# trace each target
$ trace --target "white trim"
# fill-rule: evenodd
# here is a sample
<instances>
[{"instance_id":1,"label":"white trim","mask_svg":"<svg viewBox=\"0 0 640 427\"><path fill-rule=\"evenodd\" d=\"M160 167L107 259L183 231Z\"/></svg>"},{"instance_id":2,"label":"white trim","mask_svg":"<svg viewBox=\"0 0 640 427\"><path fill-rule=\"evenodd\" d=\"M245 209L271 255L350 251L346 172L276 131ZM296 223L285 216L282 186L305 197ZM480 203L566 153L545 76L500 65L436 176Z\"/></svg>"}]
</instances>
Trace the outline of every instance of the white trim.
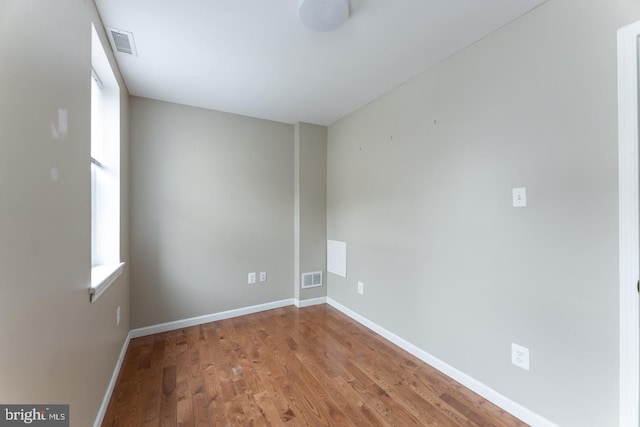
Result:
<instances>
[{"instance_id":1,"label":"white trim","mask_svg":"<svg viewBox=\"0 0 640 427\"><path fill-rule=\"evenodd\" d=\"M449 365L432 355L364 317L339 303L331 298L327 298L327 303L359 323L372 330L391 342L463 385L508 412L525 422L533 426L540 427L557 427L557 425L517 403L500 394L494 390L466 374Z\"/></svg>"},{"instance_id":2,"label":"white trim","mask_svg":"<svg viewBox=\"0 0 640 427\"><path fill-rule=\"evenodd\" d=\"M637 427L639 422L639 363L640 359L639 342L639 306L636 286L639 276L639 220L638 131L638 38L640 34L640 21L618 30L618 89L619 111L619 247L620 266L619 283L620 313L620 427Z\"/></svg>"},{"instance_id":3,"label":"white trim","mask_svg":"<svg viewBox=\"0 0 640 427\"><path fill-rule=\"evenodd\" d=\"M300 308L317 305L326 304L327 302L327 297L320 297L316 298L303 300L294 299L294 305L299 308Z\"/></svg>"},{"instance_id":4,"label":"white trim","mask_svg":"<svg viewBox=\"0 0 640 427\"><path fill-rule=\"evenodd\" d=\"M108 289L122 273L125 263L123 262L115 265L104 265L92 267L92 272L91 285L89 289L90 297L90 302L93 302Z\"/></svg>"},{"instance_id":5,"label":"white trim","mask_svg":"<svg viewBox=\"0 0 640 427\"><path fill-rule=\"evenodd\" d=\"M134 329L130 331L131 338L135 338L169 331L198 325L216 321L245 315L283 307L295 304L295 300L292 298L283 300L252 306L206 315L180 320Z\"/></svg>"},{"instance_id":6,"label":"white trim","mask_svg":"<svg viewBox=\"0 0 640 427\"><path fill-rule=\"evenodd\" d=\"M113 392L115 387L118 376L122 366L131 337L130 332L126 337L118 359L115 366L113 373L97 415L94 423L94 427L100 427L103 421Z\"/></svg>"}]
</instances>

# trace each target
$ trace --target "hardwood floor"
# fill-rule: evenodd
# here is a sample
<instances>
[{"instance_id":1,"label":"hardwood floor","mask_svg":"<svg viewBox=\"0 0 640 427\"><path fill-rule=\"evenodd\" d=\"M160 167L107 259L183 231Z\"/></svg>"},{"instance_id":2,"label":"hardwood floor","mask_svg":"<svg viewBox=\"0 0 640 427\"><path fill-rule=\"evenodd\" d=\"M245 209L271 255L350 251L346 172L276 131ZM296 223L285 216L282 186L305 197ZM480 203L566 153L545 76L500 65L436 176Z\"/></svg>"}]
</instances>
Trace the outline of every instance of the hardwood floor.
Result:
<instances>
[{"instance_id":1,"label":"hardwood floor","mask_svg":"<svg viewBox=\"0 0 640 427\"><path fill-rule=\"evenodd\" d=\"M526 426L522 422L326 304L298 309L293 306L135 339L131 341L102 426L278 426L282 425L343 426Z\"/></svg>"}]
</instances>

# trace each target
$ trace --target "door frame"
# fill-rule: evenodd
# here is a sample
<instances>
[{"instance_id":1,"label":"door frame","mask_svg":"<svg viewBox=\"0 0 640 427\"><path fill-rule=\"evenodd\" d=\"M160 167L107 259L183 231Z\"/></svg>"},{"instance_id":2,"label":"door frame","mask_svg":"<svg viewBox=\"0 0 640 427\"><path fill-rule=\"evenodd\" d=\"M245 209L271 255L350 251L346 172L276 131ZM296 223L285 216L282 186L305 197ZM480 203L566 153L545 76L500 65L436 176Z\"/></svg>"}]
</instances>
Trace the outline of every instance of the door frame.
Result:
<instances>
[{"instance_id":1,"label":"door frame","mask_svg":"<svg viewBox=\"0 0 640 427\"><path fill-rule=\"evenodd\" d=\"M639 298L636 285L639 278L640 256L640 234L639 195L640 187L638 169L638 147L639 121L638 117L639 77L639 53L640 21L618 30L618 81L619 121L619 245L620 274L619 278L620 332L620 427L639 427L640 373L640 326Z\"/></svg>"}]
</instances>

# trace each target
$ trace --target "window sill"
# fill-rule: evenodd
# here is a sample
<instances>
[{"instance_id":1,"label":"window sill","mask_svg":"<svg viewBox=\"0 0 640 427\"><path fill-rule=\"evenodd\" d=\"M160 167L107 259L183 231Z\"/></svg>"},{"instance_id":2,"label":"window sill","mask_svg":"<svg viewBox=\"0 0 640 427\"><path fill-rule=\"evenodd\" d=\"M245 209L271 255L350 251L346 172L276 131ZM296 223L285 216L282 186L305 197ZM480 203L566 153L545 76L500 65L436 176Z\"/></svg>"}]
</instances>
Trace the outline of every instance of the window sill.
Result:
<instances>
[{"instance_id":1,"label":"window sill","mask_svg":"<svg viewBox=\"0 0 640 427\"><path fill-rule=\"evenodd\" d=\"M114 283L117 278L121 275L125 263L123 262L118 264L100 265L92 267L91 272L91 286L89 290L90 296L90 301L93 302L108 289L109 286Z\"/></svg>"}]
</instances>

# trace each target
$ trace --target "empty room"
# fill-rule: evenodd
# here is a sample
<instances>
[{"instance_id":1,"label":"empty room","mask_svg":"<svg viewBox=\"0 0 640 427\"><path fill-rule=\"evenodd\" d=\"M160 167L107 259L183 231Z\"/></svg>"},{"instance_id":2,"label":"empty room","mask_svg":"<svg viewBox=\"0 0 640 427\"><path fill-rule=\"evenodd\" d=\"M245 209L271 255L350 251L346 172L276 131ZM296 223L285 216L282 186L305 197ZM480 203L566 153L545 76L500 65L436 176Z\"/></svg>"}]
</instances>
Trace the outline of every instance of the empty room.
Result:
<instances>
[{"instance_id":1,"label":"empty room","mask_svg":"<svg viewBox=\"0 0 640 427\"><path fill-rule=\"evenodd\" d=\"M487 426L638 427L639 389L638 75L640 3L636 0L188 0L2 0L0 14L0 425L115 426L299 426Z\"/></svg>"}]
</instances>

